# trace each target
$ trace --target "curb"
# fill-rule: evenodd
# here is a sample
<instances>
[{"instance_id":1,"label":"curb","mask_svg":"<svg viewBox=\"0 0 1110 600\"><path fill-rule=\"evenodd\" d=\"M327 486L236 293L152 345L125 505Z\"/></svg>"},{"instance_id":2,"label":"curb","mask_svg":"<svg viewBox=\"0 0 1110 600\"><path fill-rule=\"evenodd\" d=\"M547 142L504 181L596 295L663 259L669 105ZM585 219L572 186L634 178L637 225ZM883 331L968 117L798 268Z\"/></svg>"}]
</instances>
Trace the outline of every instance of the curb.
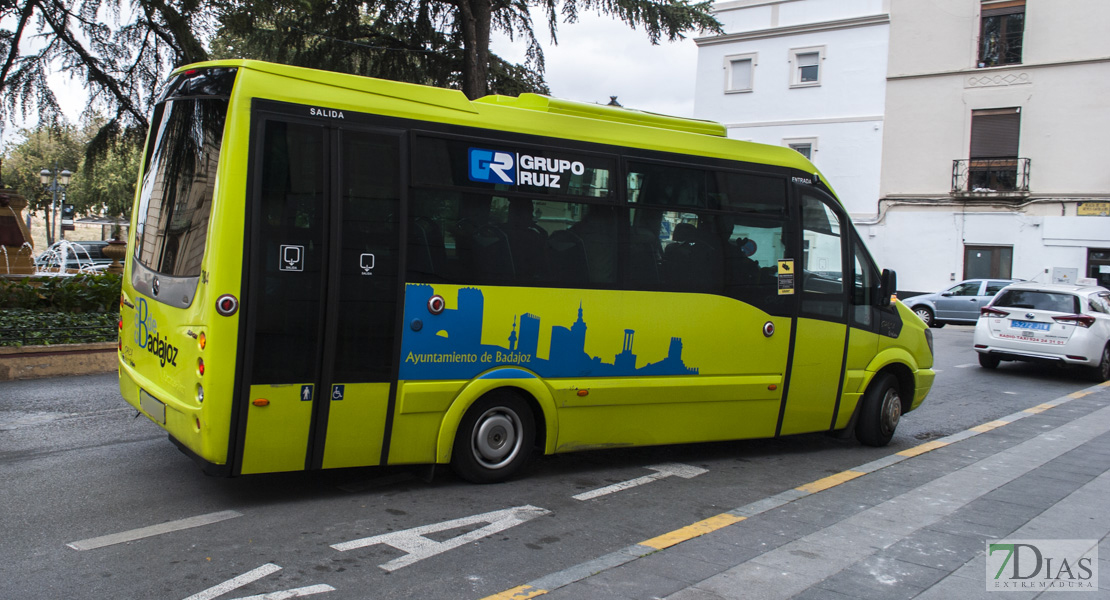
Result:
<instances>
[{"instance_id":1,"label":"curb","mask_svg":"<svg viewBox=\"0 0 1110 600\"><path fill-rule=\"evenodd\" d=\"M0 381L5 381L74 375L82 375L106 373L116 371L118 367L117 342L94 343L41 346L0 347Z\"/></svg>"}]
</instances>

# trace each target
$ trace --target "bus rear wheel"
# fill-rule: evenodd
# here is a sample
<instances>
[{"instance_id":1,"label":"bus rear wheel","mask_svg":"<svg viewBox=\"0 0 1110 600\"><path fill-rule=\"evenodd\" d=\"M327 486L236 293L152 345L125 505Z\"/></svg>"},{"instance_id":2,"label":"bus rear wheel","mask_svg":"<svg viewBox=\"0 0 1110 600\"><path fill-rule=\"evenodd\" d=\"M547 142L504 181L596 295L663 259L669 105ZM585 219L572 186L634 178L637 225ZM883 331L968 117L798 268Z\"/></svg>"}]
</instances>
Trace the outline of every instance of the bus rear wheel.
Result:
<instances>
[{"instance_id":1,"label":"bus rear wheel","mask_svg":"<svg viewBox=\"0 0 1110 600\"><path fill-rule=\"evenodd\" d=\"M465 415L456 434L452 457L452 468L461 478L476 483L491 483L503 481L518 473L527 463L532 453L535 441L535 423L532 409L524 399L509 391L494 391L482 397L472 405Z\"/></svg>"},{"instance_id":2,"label":"bus rear wheel","mask_svg":"<svg viewBox=\"0 0 1110 600\"><path fill-rule=\"evenodd\" d=\"M856 428L857 441L865 445L878 447L885 446L892 438L902 413L902 402L898 379L892 373L878 375L868 388L864 395Z\"/></svg>"}]
</instances>

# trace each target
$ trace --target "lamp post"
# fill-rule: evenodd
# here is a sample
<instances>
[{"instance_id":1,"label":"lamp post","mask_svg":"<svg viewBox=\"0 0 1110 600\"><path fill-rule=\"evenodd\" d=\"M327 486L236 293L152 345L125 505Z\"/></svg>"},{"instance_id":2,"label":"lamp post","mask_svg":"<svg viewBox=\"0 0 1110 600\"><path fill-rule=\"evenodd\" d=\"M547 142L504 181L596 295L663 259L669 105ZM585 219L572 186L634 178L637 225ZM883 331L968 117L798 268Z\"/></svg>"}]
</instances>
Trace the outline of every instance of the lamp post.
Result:
<instances>
[{"instance_id":1,"label":"lamp post","mask_svg":"<svg viewBox=\"0 0 1110 600\"><path fill-rule=\"evenodd\" d=\"M54 227L57 220L58 206L58 193L61 189L64 193L64 188L69 185L72 174L67 168L59 172L57 164L55 161L53 173L47 169L40 171L40 181L52 195L52 203L51 208L52 212L48 234L48 245L54 243ZM59 230L60 234L64 237L64 231Z\"/></svg>"}]
</instances>

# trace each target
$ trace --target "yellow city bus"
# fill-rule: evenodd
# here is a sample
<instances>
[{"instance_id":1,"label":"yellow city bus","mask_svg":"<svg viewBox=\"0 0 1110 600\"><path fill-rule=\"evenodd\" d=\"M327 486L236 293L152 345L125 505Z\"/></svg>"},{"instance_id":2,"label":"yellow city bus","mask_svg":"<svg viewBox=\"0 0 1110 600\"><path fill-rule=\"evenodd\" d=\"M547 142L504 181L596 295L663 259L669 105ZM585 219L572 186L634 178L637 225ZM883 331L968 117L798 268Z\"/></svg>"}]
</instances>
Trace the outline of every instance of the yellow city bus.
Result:
<instances>
[{"instance_id":1,"label":"yellow city bus","mask_svg":"<svg viewBox=\"0 0 1110 600\"><path fill-rule=\"evenodd\" d=\"M176 70L153 114L133 217L121 304L120 389L125 400L166 430L174 443L212 474L229 475L383 465L450 463L462 478L484 483L512 477L534 455L603 448L772 437L807 432L852 431L863 444L886 445L902 414L918 407L933 384L932 340L922 321L892 298L894 273L878 270L843 208L812 164L793 150L728 139L720 124L537 96L468 98L456 91L238 59L192 65Z\"/></svg>"}]
</instances>

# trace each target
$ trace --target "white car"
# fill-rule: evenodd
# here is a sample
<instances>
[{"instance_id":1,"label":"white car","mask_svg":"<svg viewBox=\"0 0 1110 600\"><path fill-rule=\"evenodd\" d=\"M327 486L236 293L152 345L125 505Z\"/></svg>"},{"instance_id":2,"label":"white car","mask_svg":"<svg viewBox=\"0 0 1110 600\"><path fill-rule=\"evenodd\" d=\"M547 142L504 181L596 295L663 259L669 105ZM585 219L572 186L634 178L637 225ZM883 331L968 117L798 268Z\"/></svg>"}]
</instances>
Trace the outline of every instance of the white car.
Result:
<instances>
[{"instance_id":1,"label":"white car","mask_svg":"<svg viewBox=\"0 0 1110 600\"><path fill-rule=\"evenodd\" d=\"M1081 286L1061 284L1016 283L1002 289L989 305L981 309L974 333L974 348L979 354L980 366L993 370L1002 361L1022 361L1077 365L1086 368L1091 378L1099 382L1110 380L1110 289L1098 286Z\"/></svg>"}]
</instances>

